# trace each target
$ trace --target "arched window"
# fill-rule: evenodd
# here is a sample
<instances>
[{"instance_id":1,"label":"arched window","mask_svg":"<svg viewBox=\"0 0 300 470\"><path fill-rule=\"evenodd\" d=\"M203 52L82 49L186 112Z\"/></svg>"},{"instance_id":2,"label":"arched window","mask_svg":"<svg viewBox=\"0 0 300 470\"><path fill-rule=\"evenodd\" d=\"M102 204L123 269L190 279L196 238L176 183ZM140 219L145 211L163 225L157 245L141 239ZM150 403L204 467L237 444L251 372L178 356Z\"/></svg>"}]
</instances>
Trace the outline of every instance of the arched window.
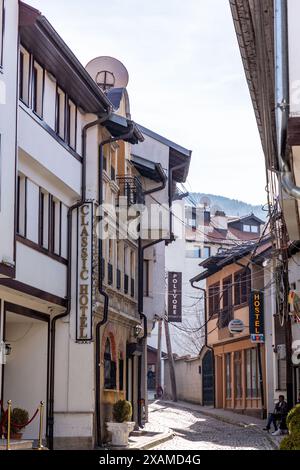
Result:
<instances>
[{"instance_id":1,"label":"arched window","mask_svg":"<svg viewBox=\"0 0 300 470\"><path fill-rule=\"evenodd\" d=\"M105 389L114 390L116 389L116 363L112 360L111 347L111 343L108 337L105 344L104 361L104 387Z\"/></svg>"}]
</instances>

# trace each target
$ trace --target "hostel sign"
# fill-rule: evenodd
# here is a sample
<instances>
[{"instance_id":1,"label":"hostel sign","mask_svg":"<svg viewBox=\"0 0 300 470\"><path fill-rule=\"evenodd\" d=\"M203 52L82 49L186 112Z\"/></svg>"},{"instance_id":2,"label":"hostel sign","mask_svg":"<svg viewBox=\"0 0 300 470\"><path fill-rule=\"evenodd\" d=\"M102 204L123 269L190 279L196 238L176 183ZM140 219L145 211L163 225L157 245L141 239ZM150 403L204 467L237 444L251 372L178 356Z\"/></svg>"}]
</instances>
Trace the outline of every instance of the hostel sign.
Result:
<instances>
[{"instance_id":1,"label":"hostel sign","mask_svg":"<svg viewBox=\"0 0 300 470\"><path fill-rule=\"evenodd\" d=\"M249 310L249 324L251 340L252 343L265 343L264 326L264 294L259 291L252 291L250 295Z\"/></svg>"},{"instance_id":2,"label":"hostel sign","mask_svg":"<svg viewBox=\"0 0 300 470\"><path fill-rule=\"evenodd\" d=\"M92 255L93 233L93 205L91 202L87 202L78 208L77 213L77 274L76 297L76 340L79 342L88 342L92 340Z\"/></svg>"},{"instance_id":3,"label":"hostel sign","mask_svg":"<svg viewBox=\"0 0 300 470\"><path fill-rule=\"evenodd\" d=\"M182 322L182 272L169 272L168 275L168 318L169 322L178 323Z\"/></svg>"}]
</instances>

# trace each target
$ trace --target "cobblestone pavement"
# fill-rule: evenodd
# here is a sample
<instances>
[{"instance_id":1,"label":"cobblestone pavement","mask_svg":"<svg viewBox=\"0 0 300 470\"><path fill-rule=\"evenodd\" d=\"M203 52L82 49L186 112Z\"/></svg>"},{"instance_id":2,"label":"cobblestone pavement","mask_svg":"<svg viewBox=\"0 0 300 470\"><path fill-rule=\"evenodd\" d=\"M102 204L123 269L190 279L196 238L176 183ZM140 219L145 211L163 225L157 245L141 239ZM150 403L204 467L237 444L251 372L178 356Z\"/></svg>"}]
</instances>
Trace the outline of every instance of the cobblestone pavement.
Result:
<instances>
[{"instance_id":1,"label":"cobblestone pavement","mask_svg":"<svg viewBox=\"0 0 300 470\"><path fill-rule=\"evenodd\" d=\"M205 416L198 412L182 408L175 405L165 405L154 403L149 407L149 418L151 426L168 427L175 433L175 438L156 447L155 450L274 450L267 437L253 429L249 428L244 428L230 424L225 423L212 417Z\"/></svg>"}]
</instances>

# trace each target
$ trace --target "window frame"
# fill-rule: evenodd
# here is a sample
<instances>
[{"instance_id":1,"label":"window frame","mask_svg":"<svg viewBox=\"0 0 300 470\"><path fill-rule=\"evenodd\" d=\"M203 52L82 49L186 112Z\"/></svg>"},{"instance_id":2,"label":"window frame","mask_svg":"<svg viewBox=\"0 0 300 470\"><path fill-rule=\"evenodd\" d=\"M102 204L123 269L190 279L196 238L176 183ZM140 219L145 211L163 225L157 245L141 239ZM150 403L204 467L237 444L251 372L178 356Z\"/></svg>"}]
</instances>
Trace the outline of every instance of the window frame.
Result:
<instances>
[{"instance_id":1,"label":"window frame","mask_svg":"<svg viewBox=\"0 0 300 470\"><path fill-rule=\"evenodd\" d=\"M242 269L234 273L234 307L238 307L244 305L248 302L250 293L251 291L251 272L250 268L246 268L248 269ZM243 291L243 287L244 283L246 286L246 292L244 295Z\"/></svg>"},{"instance_id":2,"label":"window frame","mask_svg":"<svg viewBox=\"0 0 300 470\"><path fill-rule=\"evenodd\" d=\"M43 66L32 56L31 65L31 72L29 76L30 87L31 91L30 103L31 109L35 115L39 118L43 120L44 102L45 77L45 70ZM40 106L39 103L39 98L40 100ZM39 83L41 79L41 84ZM40 86L42 88L39 90Z\"/></svg>"},{"instance_id":3,"label":"window frame","mask_svg":"<svg viewBox=\"0 0 300 470\"><path fill-rule=\"evenodd\" d=\"M208 287L208 310L209 318L212 318L218 315L220 311L220 300L221 302L220 294L220 281L218 281L218 282ZM217 296L217 301L216 299Z\"/></svg>"}]
</instances>

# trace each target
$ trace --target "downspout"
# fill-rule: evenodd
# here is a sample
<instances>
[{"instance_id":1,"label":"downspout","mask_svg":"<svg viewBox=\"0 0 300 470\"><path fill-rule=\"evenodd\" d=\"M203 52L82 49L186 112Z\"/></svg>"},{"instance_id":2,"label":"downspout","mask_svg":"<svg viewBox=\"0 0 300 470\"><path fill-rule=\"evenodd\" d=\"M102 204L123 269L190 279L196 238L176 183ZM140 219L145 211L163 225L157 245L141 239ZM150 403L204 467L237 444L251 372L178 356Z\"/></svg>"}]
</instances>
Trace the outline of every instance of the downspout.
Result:
<instances>
[{"instance_id":1,"label":"downspout","mask_svg":"<svg viewBox=\"0 0 300 470\"><path fill-rule=\"evenodd\" d=\"M96 442L98 447L100 447L102 443L101 432L101 421L100 398L100 377L101 355L101 327L108 322L108 314L109 298L103 287L102 265L103 245L101 236L99 236L98 241L98 293L104 298L103 311L103 319L96 324L95 346L96 350L95 352L96 372L95 396L96 420ZM99 207L101 208L103 204L103 149L105 145L121 140L125 141L131 138L134 132L134 125L132 125L127 133L116 137L112 137L101 142L99 148Z\"/></svg>"},{"instance_id":2,"label":"downspout","mask_svg":"<svg viewBox=\"0 0 300 470\"><path fill-rule=\"evenodd\" d=\"M204 298L204 304L205 324L205 344L206 348L210 350L212 352L213 362L213 379L214 399L214 408L216 407L215 380L215 360L214 349L210 346L208 344L208 335L207 326L209 319L208 319L207 298L207 294L206 289L200 287L195 285L195 281L191 280L190 282L192 287L203 292Z\"/></svg>"},{"instance_id":3,"label":"downspout","mask_svg":"<svg viewBox=\"0 0 300 470\"><path fill-rule=\"evenodd\" d=\"M49 396L48 419L48 446L50 450L53 450L54 431L54 396L55 386L54 382L55 374L55 351L56 329L56 325L57 321L69 315L71 310L71 294L72 256L72 215L73 211L81 206L85 202L86 196L86 145L87 131L92 127L99 125L109 118L108 117L111 113L111 109L108 114L103 117L85 125L82 131L82 181L81 200L69 208L67 217L68 221L67 226L68 233L67 237L68 241L68 255L67 278L67 307L65 312L56 316L51 320L50 333L50 341L51 345L49 373Z\"/></svg>"},{"instance_id":4,"label":"downspout","mask_svg":"<svg viewBox=\"0 0 300 470\"><path fill-rule=\"evenodd\" d=\"M277 103L277 107L282 111L281 120L281 127L277 121L277 132L282 134L277 136L278 142L278 155L279 167L281 174L281 180L284 191L291 197L296 199L300 199L300 187L295 185L293 175L289 163L286 158L286 154L287 134L290 105L289 74L288 40L288 8L286 0L276 0L275 30L276 34L276 64L280 61L282 72L280 79L277 77L276 89L279 93L280 84L282 89L281 103Z\"/></svg>"},{"instance_id":5,"label":"downspout","mask_svg":"<svg viewBox=\"0 0 300 470\"><path fill-rule=\"evenodd\" d=\"M148 333L147 316L143 312L144 283L144 251L148 248L166 240L162 239L155 240L143 246L141 236L140 236L138 240L138 312L143 323L143 336L139 339L140 343L142 343L147 339ZM167 178L160 164L156 164L156 168L161 177L162 183L158 186L154 188L147 190L143 191L143 197L163 190L166 186L167 182ZM141 405L142 404L138 403L138 423L141 428L142 425L142 420ZM139 385L139 390L138 394L139 398L139 403L141 398L142 384L142 380Z\"/></svg>"}]
</instances>

